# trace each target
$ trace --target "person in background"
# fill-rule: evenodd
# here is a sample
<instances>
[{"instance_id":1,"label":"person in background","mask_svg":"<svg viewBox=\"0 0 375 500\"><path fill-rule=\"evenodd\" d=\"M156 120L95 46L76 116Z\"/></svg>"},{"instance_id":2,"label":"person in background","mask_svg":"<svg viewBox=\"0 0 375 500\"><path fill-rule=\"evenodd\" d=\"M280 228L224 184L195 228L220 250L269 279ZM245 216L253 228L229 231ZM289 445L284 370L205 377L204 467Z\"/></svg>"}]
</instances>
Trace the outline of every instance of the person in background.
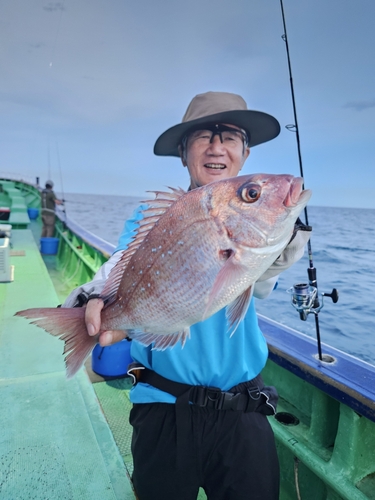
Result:
<instances>
[{"instance_id":1,"label":"person in background","mask_svg":"<svg viewBox=\"0 0 375 500\"><path fill-rule=\"evenodd\" d=\"M41 237L53 237L55 229L55 205L63 204L63 201L58 199L55 194L53 190L54 182L48 179L45 184L45 189L42 190L41 195L41 205L42 213L41 211L43 225L42 230Z\"/></svg>"},{"instance_id":2,"label":"person in background","mask_svg":"<svg viewBox=\"0 0 375 500\"><path fill-rule=\"evenodd\" d=\"M159 351L133 340L131 354L135 362L129 369L136 382L131 391L132 408L129 421L133 427L132 450L134 463L133 484L139 500L196 500L200 486L204 489L209 500L277 500L279 496L279 467L273 433L267 417L276 413L277 395L275 388L265 387L260 374L268 358L267 344L258 324L253 298L248 310L232 338L228 332L224 308L209 318L190 327L191 335L183 349L177 347ZM250 153L250 148L274 138L279 134L280 126L276 119L265 113L250 110L241 96L225 92L209 92L196 96L191 102L181 123L169 129L160 136L154 147L154 154L179 157L189 174L190 180L189 189L194 189L214 181L238 175ZM138 222L142 217L141 207L126 224L115 253L101 268L92 282L75 289L62 307L74 307L86 305L86 323L89 334L94 335L100 331L100 312L104 305L102 299L98 297L111 270L131 241ZM285 250L255 286L254 296L260 298L268 296L275 286L278 274L300 259L310 235L307 227L297 223L293 237ZM127 335L124 331L101 332L100 343L105 346L121 340Z\"/></svg>"}]
</instances>

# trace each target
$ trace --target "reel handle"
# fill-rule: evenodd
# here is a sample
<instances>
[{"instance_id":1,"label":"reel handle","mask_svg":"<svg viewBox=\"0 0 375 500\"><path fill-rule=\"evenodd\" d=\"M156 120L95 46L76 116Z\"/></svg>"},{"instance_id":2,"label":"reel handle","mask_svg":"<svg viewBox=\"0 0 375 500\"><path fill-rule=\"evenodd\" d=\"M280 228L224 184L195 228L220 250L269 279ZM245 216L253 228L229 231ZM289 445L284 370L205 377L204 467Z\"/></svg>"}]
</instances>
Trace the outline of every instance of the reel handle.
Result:
<instances>
[{"instance_id":1,"label":"reel handle","mask_svg":"<svg viewBox=\"0 0 375 500\"><path fill-rule=\"evenodd\" d=\"M326 296L331 298L333 303L337 303L339 298L339 293L337 289L335 288L333 288L331 293L322 293L323 296Z\"/></svg>"}]
</instances>

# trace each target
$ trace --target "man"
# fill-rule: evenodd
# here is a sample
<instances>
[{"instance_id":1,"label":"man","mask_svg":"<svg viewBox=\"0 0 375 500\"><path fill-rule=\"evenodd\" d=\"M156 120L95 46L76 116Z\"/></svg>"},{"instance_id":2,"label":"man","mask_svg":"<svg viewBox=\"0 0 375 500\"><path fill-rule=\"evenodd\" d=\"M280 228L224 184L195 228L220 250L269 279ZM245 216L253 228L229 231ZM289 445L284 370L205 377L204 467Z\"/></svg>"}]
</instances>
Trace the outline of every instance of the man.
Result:
<instances>
[{"instance_id":1,"label":"man","mask_svg":"<svg viewBox=\"0 0 375 500\"><path fill-rule=\"evenodd\" d=\"M53 191L53 181L49 180L45 184L45 189L42 190L41 197L42 219L43 225L42 230L41 237L53 237L55 229L55 204L59 205L63 203L63 201L58 199Z\"/></svg>"},{"instance_id":2,"label":"man","mask_svg":"<svg viewBox=\"0 0 375 500\"><path fill-rule=\"evenodd\" d=\"M139 500L195 500L200 486L204 488L209 500L274 500L278 499L279 481L278 463L273 434L266 416L276 412L277 393L273 387L264 387L260 374L266 362L268 353L266 342L258 326L253 299L248 312L233 336L229 337L224 309L207 319L191 327L191 336L182 350L179 346L163 351L157 351L133 341L131 355L137 363L132 371L137 382L130 393L133 406L130 417L133 428L132 450L134 462L133 484ZM236 176L242 168L250 153L250 147L272 139L279 134L280 127L276 119L264 113L248 110L245 101L238 95L219 92L209 92L195 97L190 104L181 123L169 129L160 136L154 147L155 154L180 157L190 176L190 190L216 180ZM89 335L95 335L100 329L100 312L103 306L102 300L94 296L101 291L109 272L131 240L133 232L142 216L139 209L133 218L127 222L114 255L99 271L92 282L79 288L69 297L64 306L82 305L87 301L86 322ZM273 289L279 273L301 257L309 235L308 231L296 231L295 236L284 252L259 281L255 287L254 295L259 298L267 296ZM101 345L109 345L124 338L124 331L102 332L100 339Z\"/></svg>"}]
</instances>

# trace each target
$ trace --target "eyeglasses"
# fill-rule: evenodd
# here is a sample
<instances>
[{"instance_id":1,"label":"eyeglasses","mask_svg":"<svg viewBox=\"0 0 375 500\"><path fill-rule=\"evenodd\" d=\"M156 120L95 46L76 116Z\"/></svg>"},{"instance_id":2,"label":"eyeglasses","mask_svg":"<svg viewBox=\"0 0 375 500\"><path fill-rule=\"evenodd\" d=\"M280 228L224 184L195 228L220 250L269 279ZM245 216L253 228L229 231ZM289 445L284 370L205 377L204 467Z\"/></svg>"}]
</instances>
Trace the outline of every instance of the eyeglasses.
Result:
<instances>
[{"instance_id":1,"label":"eyeglasses","mask_svg":"<svg viewBox=\"0 0 375 500\"><path fill-rule=\"evenodd\" d=\"M220 124L216 124L211 126L205 126L205 128L193 131L189 131L189 135L185 136L182 142L186 144L187 138L194 141L204 145L208 145L212 143L214 139L215 135L218 135L222 144L224 144L229 147L235 147L239 144L246 145L250 142L247 134L244 130L235 128Z\"/></svg>"}]
</instances>

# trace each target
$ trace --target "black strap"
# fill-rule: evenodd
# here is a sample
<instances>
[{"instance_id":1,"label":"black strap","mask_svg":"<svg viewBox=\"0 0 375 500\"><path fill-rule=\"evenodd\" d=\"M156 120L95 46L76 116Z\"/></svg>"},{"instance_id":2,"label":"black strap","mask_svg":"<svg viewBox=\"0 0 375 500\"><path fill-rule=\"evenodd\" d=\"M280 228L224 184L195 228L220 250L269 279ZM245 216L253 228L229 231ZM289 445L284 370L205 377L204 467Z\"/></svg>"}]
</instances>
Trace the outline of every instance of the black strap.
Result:
<instances>
[{"instance_id":1,"label":"black strap","mask_svg":"<svg viewBox=\"0 0 375 500\"><path fill-rule=\"evenodd\" d=\"M258 385L247 388L244 393L227 392L215 387L195 386L187 384L176 382L166 378L147 368L142 368L140 381L147 383L163 391L173 395L177 398L176 405L192 403L200 407L204 407L219 410L229 410L250 412L255 411L266 403L266 397L262 394ZM254 378L254 382L258 381ZM274 413L271 410L270 414Z\"/></svg>"},{"instance_id":2,"label":"black strap","mask_svg":"<svg viewBox=\"0 0 375 500\"><path fill-rule=\"evenodd\" d=\"M162 376L158 374L154 371L145 367L142 369L140 381L151 385L163 391L171 394L177 398L187 391L191 389L193 386L186 384L175 382Z\"/></svg>"}]
</instances>

